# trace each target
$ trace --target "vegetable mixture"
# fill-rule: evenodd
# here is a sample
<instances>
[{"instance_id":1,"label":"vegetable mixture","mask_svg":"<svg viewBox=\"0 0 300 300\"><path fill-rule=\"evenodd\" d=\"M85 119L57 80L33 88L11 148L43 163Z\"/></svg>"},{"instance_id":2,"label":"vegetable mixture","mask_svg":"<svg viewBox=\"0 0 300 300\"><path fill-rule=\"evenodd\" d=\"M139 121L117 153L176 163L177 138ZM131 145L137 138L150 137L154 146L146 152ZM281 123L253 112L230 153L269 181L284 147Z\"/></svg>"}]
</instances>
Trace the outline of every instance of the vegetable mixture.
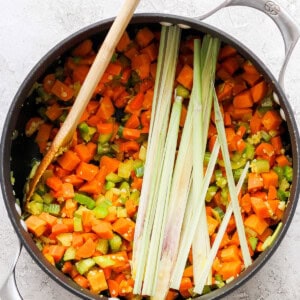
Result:
<instances>
[{"instance_id":1,"label":"vegetable mixture","mask_svg":"<svg viewBox=\"0 0 300 300\"><path fill-rule=\"evenodd\" d=\"M231 46L210 37L192 34L179 38L179 29L165 29L155 31L145 27L132 34L125 32L79 123L71 144L49 166L26 208L24 216L27 227L46 259L81 286L94 294L138 299L145 295L160 299L190 298L220 288L238 276L263 251L271 245L281 227L281 221L289 196L293 173L289 142L282 138L287 134L286 126L280 115L269 84L250 61L244 58ZM88 38L59 61L57 67L33 87L39 109L37 115L29 120L24 133L36 142L42 155L46 151L66 116L92 64L98 45ZM158 276L168 267L175 269L177 278L169 278L162 297L155 294ZM170 240L174 244L174 263L161 267L160 260L166 253ZM186 196L186 203L172 202L176 194ZM147 207L149 198L156 202L151 213ZM181 204L184 208L182 218L174 213ZM184 190L179 190L180 185L176 186L172 195L172 185L184 181ZM200 266L198 254L206 251L204 262ZM187 226L187 218L195 221L196 227ZM179 222L177 235L171 229ZM151 266L147 270L147 249ZM194 218L192 212L199 209L199 216ZM152 217L153 225L144 221ZM180 245L180 240L191 241ZM199 201L202 196L203 206Z\"/></svg>"}]
</instances>

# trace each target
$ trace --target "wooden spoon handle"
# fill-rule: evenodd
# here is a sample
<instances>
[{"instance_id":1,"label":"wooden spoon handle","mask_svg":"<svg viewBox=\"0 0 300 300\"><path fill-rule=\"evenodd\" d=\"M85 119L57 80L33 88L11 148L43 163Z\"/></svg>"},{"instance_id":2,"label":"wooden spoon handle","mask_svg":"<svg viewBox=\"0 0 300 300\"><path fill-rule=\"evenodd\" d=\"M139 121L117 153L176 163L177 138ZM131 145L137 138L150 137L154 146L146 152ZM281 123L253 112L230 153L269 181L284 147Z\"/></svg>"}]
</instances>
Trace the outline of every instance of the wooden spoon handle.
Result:
<instances>
[{"instance_id":1,"label":"wooden spoon handle","mask_svg":"<svg viewBox=\"0 0 300 300\"><path fill-rule=\"evenodd\" d=\"M38 167L36 172L29 184L29 188L26 194L26 204L29 201L41 177L60 149L62 147L66 146L71 140L81 117L88 103L92 97L95 90L109 63L116 47L130 21L135 10L140 0L125 0L121 8L119 13L114 21L103 42L87 75L85 80L69 113L66 119L59 130L46 154Z\"/></svg>"}]
</instances>

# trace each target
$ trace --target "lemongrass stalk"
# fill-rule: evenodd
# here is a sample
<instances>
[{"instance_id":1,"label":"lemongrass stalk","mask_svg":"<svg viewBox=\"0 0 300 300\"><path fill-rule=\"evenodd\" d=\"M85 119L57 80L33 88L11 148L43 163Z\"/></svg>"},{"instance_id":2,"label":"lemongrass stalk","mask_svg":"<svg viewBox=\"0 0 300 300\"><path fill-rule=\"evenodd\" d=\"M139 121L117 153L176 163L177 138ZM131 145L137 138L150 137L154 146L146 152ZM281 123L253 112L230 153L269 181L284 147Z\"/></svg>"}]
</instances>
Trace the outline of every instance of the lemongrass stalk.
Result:
<instances>
[{"instance_id":1,"label":"lemongrass stalk","mask_svg":"<svg viewBox=\"0 0 300 300\"><path fill-rule=\"evenodd\" d=\"M192 242L195 235L201 212L205 205L205 198L215 166L220 148L220 145L217 138L211 156L202 184L201 189L201 193L198 198L196 203L193 203L194 198L192 197L187 208L188 214L186 213L184 217L184 222L182 227L182 231L178 253L177 259L172 273L171 283L170 288L179 289L180 284L187 259Z\"/></svg>"},{"instance_id":2,"label":"lemongrass stalk","mask_svg":"<svg viewBox=\"0 0 300 300\"><path fill-rule=\"evenodd\" d=\"M219 47L219 40L215 39L208 35L205 35L203 39L201 50L197 45L195 40L194 55L195 59L194 66L200 65L201 70L199 70L200 76L194 77L194 87L199 90L200 94L196 100L198 104L202 109L201 115L195 116L194 123L194 142L198 145L194 147L199 150L193 155L197 155L194 161L193 181L195 186L195 197L201 193L200 187L201 180L203 179L204 159L204 155L207 143L208 129L210 121L210 117L212 104L212 91L210 82L215 80L215 75L216 63ZM202 209L197 226L197 233L194 238L192 243L193 259L193 264L194 282L197 283L199 276L198 276L209 252L210 248L210 242L207 225L206 211ZM198 125L201 119L201 126ZM197 171L195 171L195 166L197 166ZM200 80L199 84L196 83Z\"/></svg>"},{"instance_id":3,"label":"lemongrass stalk","mask_svg":"<svg viewBox=\"0 0 300 300\"><path fill-rule=\"evenodd\" d=\"M134 241L134 247L132 265L132 272L135 279L134 293L140 294L141 292L149 246L155 211L157 200L156 196L157 190L157 185L160 181L161 171L161 161L166 138L167 129L171 104L173 85L174 85L175 73L179 44L180 36L180 29L176 26L172 26L167 30L166 45L164 48L165 55L158 59L164 59L164 68L162 69L161 84L156 87L158 88L155 112L153 116L154 120L152 124L152 131L148 145L145 167L144 181L140 201L140 206L138 211Z\"/></svg>"},{"instance_id":4,"label":"lemongrass stalk","mask_svg":"<svg viewBox=\"0 0 300 300\"><path fill-rule=\"evenodd\" d=\"M228 184L229 192L233 210L235 219L242 252L245 268L251 265L252 261L247 242L246 237L244 225L238 200L238 194L235 187L234 180L230 159L227 141L226 139L225 128L217 97L214 89L213 97L214 95L214 102L215 120L218 136L220 140L221 147L225 168Z\"/></svg>"},{"instance_id":5,"label":"lemongrass stalk","mask_svg":"<svg viewBox=\"0 0 300 300\"><path fill-rule=\"evenodd\" d=\"M151 237L146 268L142 293L144 295L152 295L155 289L157 282L158 263L161 256L162 248L162 244L167 213L168 212L171 183L174 167L177 142L178 138L179 126L182 104L182 97L176 97L173 106L170 119L169 126L162 164L162 172L157 197L157 205L155 209L155 217Z\"/></svg>"},{"instance_id":6,"label":"lemongrass stalk","mask_svg":"<svg viewBox=\"0 0 300 300\"><path fill-rule=\"evenodd\" d=\"M207 260L200 274L199 275L199 280L194 289L195 292L201 294L203 290L206 280L211 270L213 262L216 256L225 233L233 211L232 207L232 203L230 202L228 206L220 226L216 237L212 247L207 258ZM248 161L241 175L238 183L236 187L236 190L238 194L240 191L247 174L249 167L249 163Z\"/></svg>"}]
</instances>

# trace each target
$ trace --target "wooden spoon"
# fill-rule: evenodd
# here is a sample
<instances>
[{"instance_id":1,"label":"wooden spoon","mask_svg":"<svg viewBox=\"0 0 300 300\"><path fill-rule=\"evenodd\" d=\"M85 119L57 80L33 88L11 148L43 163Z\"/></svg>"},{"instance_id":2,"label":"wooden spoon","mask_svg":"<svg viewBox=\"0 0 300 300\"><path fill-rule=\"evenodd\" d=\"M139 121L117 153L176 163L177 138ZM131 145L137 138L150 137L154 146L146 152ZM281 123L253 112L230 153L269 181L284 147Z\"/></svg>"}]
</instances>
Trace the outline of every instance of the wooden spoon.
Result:
<instances>
[{"instance_id":1,"label":"wooden spoon","mask_svg":"<svg viewBox=\"0 0 300 300\"><path fill-rule=\"evenodd\" d=\"M93 94L95 89L106 69L110 61L115 49L125 30L140 0L125 0L118 15L114 21L102 44L82 86L72 107L65 121L59 130L46 154L43 158L36 171L34 176L30 181L28 190L26 194L26 204L27 204L34 192L35 188L44 172L62 147L67 147L72 139L80 119L85 109Z\"/></svg>"}]
</instances>

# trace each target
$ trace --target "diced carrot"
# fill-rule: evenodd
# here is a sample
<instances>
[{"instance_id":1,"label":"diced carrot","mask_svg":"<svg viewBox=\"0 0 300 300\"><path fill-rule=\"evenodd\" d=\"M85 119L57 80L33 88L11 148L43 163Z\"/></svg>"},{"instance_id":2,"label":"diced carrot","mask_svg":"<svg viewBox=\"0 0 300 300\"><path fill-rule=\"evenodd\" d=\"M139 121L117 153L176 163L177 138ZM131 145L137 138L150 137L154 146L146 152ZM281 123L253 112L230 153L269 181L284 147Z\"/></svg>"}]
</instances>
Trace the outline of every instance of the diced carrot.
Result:
<instances>
[{"instance_id":1,"label":"diced carrot","mask_svg":"<svg viewBox=\"0 0 300 300\"><path fill-rule=\"evenodd\" d=\"M91 152L87 145L83 143L79 144L77 144L74 148L74 152L77 154L81 161L88 163L93 157L93 154L95 153L91 153Z\"/></svg>"},{"instance_id":2,"label":"diced carrot","mask_svg":"<svg viewBox=\"0 0 300 300\"><path fill-rule=\"evenodd\" d=\"M31 232L36 236L38 237L42 235L46 230L47 228L47 222L39 217L34 215L32 215L28 217L25 222L28 229Z\"/></svg>"},{"instance_id":3,"label":"diced carrot","mask_svg":"<svg viewBox=\"0 0 300 300\"><path fill-rule=\"evenodd\" d=\"M72 184L71 183L67 183L65 182L63 183L62 184L61 191L61 195L65 200L67 199L74 198L74 189Z\"/></svg>"},{"instance_id":4,"label":"diced carrot","mask_svg":"<svg viewBox=\"0 0 300 300\"><path fill-rule=\"evenodd\" d=\"M63 225L64 224L68 226L68 232L73 232L74 230L74 222L73 215L72 217L64 218L62 218Z\"/></svg>"},{"instance_id":5,"label":"diced carrot","mask_svg":"<svg viewBox=\"0 0 300 300\"><path fill-rule=\"evenodd\" d=\"M237 57L230 57L226 59L221 63L222 67L231 75L236 72L239 68L239 61Z\"/></svg>"},{"instance_id":6,"label":"diced carrot","mask_svg":"<svg viewBox=\"0 0 300 300\"><path fill-rule=\"evenodd\" d=\"M186 267L183 273L183 277L188 277L192 278L193 276L193 265L190 265Z\"/></svg>"},{"instance_id":7,"label":"diced carrot","mask_svg":"<svg viewBox=\"0 0 300 300\"><path fill-rule=\"evenodd\" d=\"M64 246L58 245L49 245L49 250L48 254L52 256L54 259L56 263L60 261L62 258L65 252L66 248Z\"/></svg>"},{"instance_id":8,"label":"diced carrot","mask_svg":"<svg viewBox=\"0 0 300 300\"><path fill-rule=\"evenodd\" d=\"M97 220L97 222L92 227L92 231L93 231L100 237L98 238L109 239L113 238L113 229L111 223L108 222L103 220Z\"/></svg>"},{"instance_id":9,"label":"diced carrot","mask_svg":"<svg viewBox=\"0 0 300 300\"><path fill-rule=\"evenodd\" d=\"M232 81L228 80L218 85L216 90L217 96L219 101L224 101L230 99L232 97L233 85Z\"/></svg>"},{"instance_id":10,"label":"diced carrot","mask_svg":"<svg viewBox=\"0 0 300 300\"><path fill-rule=\"evenodd\" d=\"M73 171L77 166L80 162L80 159L75 152L71 150L68 150L62 154L57 160L58 164L64 169L69 171Z\"/></svg>"},{"instance_id":11,"label":"diced carrot","mask_svg":"<svg viewBox=\"0 0 300 300\"><path fill-rule=\"evenodd\" d=\"M190 90L191 90L193 82L193 70L188 64L184 65L177 77L176 80L182 85L186 88Z\"/></svg>"},{"instance_id":12,"label":"diced carrot","mask_svg":"<svg viewBox=\"0 0 300 300\"><path fill-rule=\"evenodd\" d=\"M122 136L124 139L131 140L135 140L139 138L141 133L142 132L138 129L133 129L124 127L122 132Z\"/></svg>"},{"instance_id":13,"label":"diced carrot","mask_svg":"<svg viewBox=\"0 0 300 300\"><path fill-rule=\"evenodd\" d=\"M221 250L219 258L220 257L223 263L224 262L236 261L240 260L239 253L239 251L238 246L233 244Z\"/></svg>"},{"instance_id":14,"label":"diced carrot","mask_svg":"<svg viewBox=\"0 0 300 300\"><path fill-rule=\"evenodd\" d=\"M77 284L83 288L86 288L86 290L89 286L89 282L85 276L79 274L77 275L72 279L77 283Z\"/></svg>"},{"instance_id":15,"label":"diced carrot","mask_svg":"<svg viewBox=\"0 0 300 300\"><path fill-rule=\"evenodd\" d=\"M254 134L261 130L262 124L262 120L258 112L255 112L253 116L250 120L250 129L252 134Z\"/></svg>"},{"instance_id":16,"label":"diced carrot","mask_svg":"<svg viewBox=\"0 0 300 300\"><path fill-rule=\"evenodd\" d=\"M82 161L77 167L76 170L76 174L78 177L88 181L91 181L95 177L98 172L99 168L96 165L87 163Z\"/></svg>"},{"instance_id":17,"label":"diced carrot","mask_svg":"<svg viewBox=\"0 0 300 300\"><path fill-rule=\"evenodd\" d=\"M245 72L240 76L251 86L251 87L255 85L261 78L261 76L258 72L258 74L252 74Z\"/></svg>"},{"instance_id":18,"label":"diced carrot","mask_svg":"<svg viewBox=\"0 0 300 300\"><path fill-rule=\"evenodd\" d=\"M151 44L141 50L141 53L147 54L149 57L151 62L155 61L157 59L158 53L158 48L156 44L155 43L151 43Z\"/></svg>"},{"instance_id":19,"label":"diced carrot","mask_svg":"<svg viewBox=\"0 0 300 300\"><path fill-rule=\"evenodd\" d=\"M120 75L122 70L122 66L118 63L114 63L110 62L106 70L107 73L114 76L118 76Z\"/></svg>"},{"instance_id":20,"label":"diced carrot","mask_svg":"<svg viewBox=\"0 0 300 300\"><path fill-rule=\"evenodd\" d=\"M267 130L274 130L278 129L280 125L282 122L282 120L278 112L274 110L270 110L266 112L262 118L262 123Z\"/></svg>"},{"instance_id":21,"label":"diced carrot","mask_svg":"<svg viewBox=\"0 0 300 300\"><path fill-rule=\"evenodd\" d=\"M248 191L251 192L259 190L264 187L264 181L261 175L257 173L249 173L248 176Z\"/></svg>"},{"instance_id":22,"label":"diced carrot","mask_svg":"<svg viewBox=\"0 0 300 300\"><path fill-rule=\"evenodd\" d=\"M44 152L45 148L46 150L48 140L49 140L51 132L53 126L50 124L46 123L42 123L38 128L38 131L36 136L35 141L39 146L41 152Z\"/></svg>"},{"instance_id":23,"label":"diced carrot","mask_svg":"<svg viewBox=\"0 0 300 300\"><path fill-rule=\"evenodd\" d=\"M134 178L131 184L131 188L134 189L141 191L143 180L143 178L135 177Z\"/></svg>"},{"instance_id":24,"label":"diced carrot","mask_svg":"<svg viewBox=\"0 0 300 300\"><path fill-rule=\"evenodd\" d=\"M275 155L275 151L272 145L272 144L265 142L261 142L257 147L255 151L255 154L260 157L265 157L269 158L274 156Z\"/></svg>"},{"instance_id":25,"label":"diced carrot","mask_svg":"<svg viewBox=\"0 0 300 300\"><path fill-rule=\"evenodd\" d=\"M256 197L251 197L251 203L253 211L255 212L258 217L263 218L268 218L270 217L270 213L266 203L263 199Z\"/></svg>"},{"instance_id":26,"label":"diced carrot","mask_svg":"<svg viewBox=\"0 0 300 300\"><path fill-rule=\"evenodd\" d=\"M152 78L155 79L156 78L157 64L158 63L151 63L150 68L150 73Z\"/></svg>"},{"instance_id":27,"label":"diced carrot","mask_svg":"<svg viewBox=\"0 0 300 300\"><path fill-rule=\"evenodd\" d=\"M46 221L46 222L50 228L56 224L58 219L58 218L46 212L42 212L39 216L39 218L45 221Z\"/></svg>"},{"instance_id":28,"label":"diced carrot","mask_svg":"<svg viewBox=\"0 0 300 300\"><path fill-rule=\"evenodd\" d=\"M120 218L112 224L112 227L113 231L121 235L124 239L128 241L132 241L133 240L135 224L131 219L127 218Z\"/></svg>"},{"instance_id":29,"label":"diced carrot","mask_svg":"<svg viewBox=\"0 0 300 300\"><path fill-rule=\"evenodd\" d=\"M191 297L191 295L190 291L193 286L193 284L191 278L187 277L183 277L181 280L180 286L179 289L180 294L184 297L187 298Z\"/></svg>"},{"instance_id":30,"label":"diced carrot","mask_svg":"<svg viewBox=\"0 0 300 300\"><path fill-rule=\"evenodd\" d=\"M56 192L60 190L61 190L62 186L62 184L63 184L61 179L55 176L51 176L46 179L46 185Z\"/></svg>"},{"instance_id":31,"label":"diced carrot","mask_svg":"<svg viewBox=\"0 0 300 300\"><path fill-rule=\"evenodd\" d=\"M263 184L265 189L268 189L271 185L277 187L278 185L278 176L276 172L272 170L271 170L268 172L262 173L261 175L263 179Z\"/></svg>"},{"instance_id":32,"label":"diced carrot","mask_svg":"<svg viewBox=\"0 0 300 300\"><path fill-rule=\"evenodd\" d=\"M61 116L63 112L59 104L57 103L55 103L50 106L48 106L45 113L47 116L51 121L55 121L57 119Z\"/></svg>"},{"instance_id":33,"label":"diced carrot","mask_svg":"<svg viewBox=\"0 0 300 300\"><path fill-rule=\"evenodd\" d=\"M83 183L84 181L84 180L80 178L76 175L74 174L70 174L72 175L68 175L63 178L63 182L70 183L74 186L77 186Z\"/></svg>"},{"instance_id":34,"label":"diced carrot","mask_svg":"<svg viewBox=\"0 0 300 300\"><path fill-rule=\"evenodd\" d=\"M223 46L220 50L218 60L223 60L225 58L236 55L237 51L236 48L235 48L230 45L227 45Z\"/></svg>"},{"instance_id":35,"label":"diced carrot","mask_svg":"<svg viewBox=\"0 0 300 300\"><path fill-rule=\"evenodd\" d=\"M72 77L74 82L78 82L82 85L88 73L90 68L88 66L84 65L79 65L73 70Z\"/></svg>"},{"instance_id":36,"label":"diced carrot","mask_svg":"<svg viewBox=\"0 0 300 300\"><path fill-rule=\"evenodd\" d=\"M51 92L59 98L60 100L65 101L69 101L74 95L74 90L62 82L57 79L56 80L53 86L52 87Z\"/></svg>"},{"instance_id":37,"label":"diced carrot","mask_svg":"<svg viewBox=\"0 0 300 300\"><path fill-rule=\"evenodd\" d=\"M269 227L265 229L262 234L257 235L258 239L262 242L264 242L268 237L272 235L273 232L271 228L270 229Z\"/></svg>"},{"instance_id":38,"label":"diced carrot","mask_svg":"<svg viewBox=\"0 0 300 300\"><path fill-rule=\"evenodd\" d=\"M110 279L108 280L107 281L108 287L110 294L111 297L117 297L119 294L119 284L114 280Z\"/></svg>"},{"instance_id":39,"label":"diced carrot","mask_svg":"<svg viewBox=\"0 0 300 300\"><path fill-rule=\"evenodd\" d=\"M133 217L137 211L137 205L136 201L135 201L131 198L130 198L125 202L125 206L127 213L127 214L129 217Z\"/></svg>"},{"instance_id":40,"label":"diced carrot","mask_svg":"<svg viewBox=\"0 0 300 300\"><path fill-rule=\"evenodd\" d=\"M83 228L85 232L90 232L92 228L93 224L93 223L96 219L95 215L94 215L93 211L89 210L84 210L82 213L82 218L81 216L82 224Z\"/></svg>"},{"instance_id":41,"label":"diced carrot","mask_svg":"<svg viewBox=\"0 0 300 300\"><path fill-rule=\"evenodd\" d=\"M231 113L232 119L236 120L247 121L247 122L251 119L252 115L252 109L250 108L234 108L232 112Z\"/></svg>"},{"instance_id":42,"label":"diced carrot","mask_svg":"<svg viewBox=\"0 0 300 300\"><path fill-rule=\"evenodd\" d=\"M63 233L67 233L69 232L69 228L67 224L61 223L57 223L52 226L52 230L51 235L54 237L58 235L59 234Z\"/></svg>"},{"instance_id":43,"label":"diced carrot","mask_svg":"<svg viewBox=\"0 0 300 300\"><path fill-rule=\"evenodd\" d=\"M244 222L244 225L254 231L258 234L260 235L265 231L268 226L268 224L264 219L260 218L255 214L252 214L246 218Z\"/></svg>"},{"instance_id":44,"label":"diced carrot","mask_svg":"<svg viewBox=\"0 0 300 300\"><path fill-rule=\"evenodd\" d=\"M135 129L138 127L139 127L140 123L139 117L135 114L132 114L126 122L125 125L126 128Z\"/></svg>"},{"instance_id":45,"label":"diced carrot","mask_svg":"<svg viewBox=\"0 0 300 300\"><path fill-rule=\"evenodd\" d=\"M127 31L126 30L123 34L116 47L117 51L122 52L124 52L128 47L131 42L130 38Z\"/></svg>"},{"instance_id":46,"label":"diced carrot","mask_svg":"<svg viewBox=\"0 0 300 300\"><path fill-rule=\"evenodd\" d=\"M126 112L132 113L139 112L139 111L142 107L144 99L144 93L143 93L139 92L141 93L136 94L128 103L125 109Z\"/></svg>"},{"instance_id":47,"label":"diced carrot","mask_svg":"<svg viewBox=\"0 0 300 300\"><path fill-rule=\"evenodd\" d=\"M216 230L219 224L219 222L215 219L212 217L208 215L207 216L207 223L209 236L213 236L212 235Z\"/></svg>"},{"instance_id":48,"label":"diced carrot","mask_svg":"<svg viewBox=\"0 0 300 300\"><path fill-rule=\"evenodd\" d=\"M132 66L133 70L135 70L141 79L143 79L147 78L150 74L150 66L151 62L149 56L146 54L139 54L133 57L132 58Z\"/></svg>"},{"instance_id":49,"label":"diced carrot","mask_svg":"<svg viewBox=\"0 0 300 300\"><path fill-rule=\"evenodd\" d=\"M247 85L243 78L240 76L235 77L232 81L233 83L232 95L235 96L240 93L246 90L247 89Z\"/></svg>"},{"instance_id":50,"label":"diced carrot","mask_svg":"<svg viewBox=\"0 0 300 300\"><path fill-rule=\"evenodd\" d=\"M232 277L237 277L240 273L242 269L242 262L239 260L234 260L236 261L226 262L222 263L219 272L219 274L222 276L223 280L226 280Z\"/></svg>"},{"instance_id":51,"label":"diced carrot","mask_svg":"<svg viewBox=\"0 0 300 300\"><path fill-rule=\"evenodd\" d=\"M130 59L131 60L136 56L140 53L139 52L136 45L133 45L129 47L124 53L124 55Z\"/></svg>"},{"instance_id":52,"label":"diced carrot","mask_svg":"<svg viewBox=\"0 0 300 300\"><path fill-rule=\"evenodd\" d=\"M101 120L105 121L109 120L112 115L114 114L115 110L114 106L110 98L106 97L103 97L100 102L99 108L96 114L98 116L102 119Z\"/></svg>"},{"instance_id":53,"label":"diced carrot","mask_svg":"<svg viewBox=\"0 0 300 300\"><path fill-rule=\"evenodd\" d=\"M76 256L79 258L88 258L92 256L93 256L94 253L96 248L96 244L93 240L92 238L89 238L83 245L78 248L76 252Z\"/></svg>"},{"instance_id":54,"label":"diced carrot","mask_svg":"<svg viewBox=\"0 0 300 300\"><path fill-rule=\"evenodd\" d=\"M268 91L268 86L265 80L262 81L252 87L250 90L252 97L254 103L256 103L262 100L266 95Z\"/></svg>"},{"instance_id":55,"label":"diced carrot","mask_svg":"<svg viewBox=\"0 0 300 300\"><path fill-rule=\"evenodd\" d=\"M40 125L44 123L44 120L42 118L38 117L31 117L26 124L25 129L25 135L28 137L32 136L35 132L39 129Z\"/></svg>"},{"instance_id":56,"label":"diced carrot","mask_svg":"<svg viewBox=\"0 0 300 300\"><path fill-rule=\"evenodd\" d=\"M251 198L249 193L247 193L241 197L240 203L242 210L243 211L247 213L249 213L250 212L252 207L251 204Z\"/></svg>"},{"instance_id":57,"label":"diced carrot","mask_svg":"<svg viewBox=\"0 0 300 300\"><path fill-rule=\"evenodd\" d=\"M287 156L283 155L279 155L281 156L276 157L276 159L275 159L278 165L278 166L282 167L286 166L290 166L291 164L292 163L288 160Z\"/></svg>"},{"instance_id":58,"label":"diced carrot","mask_svg":"<svg viewBox=\"0 0 300 300\"><path fill-rule=\"evenodd\" d=\"M120 162L120 161L114 158L109 157L110 156L103 156L101 157L100 162L100 168L104 166L106 166L106 171L108 175L111 172L116 172L118 169Z\"/></svg>"},{"instance_id":59,"label":"diced carrot","mask_svg":"<svg viewBox=\"0 0 300 300\"><path fill-rule=\"evenodd\" d=\"M253 106L253 100L251 94L249 90L245 90L247 91L242 92L234 97L233 102L234 107L237 108L249 108Z\"/></svg>"},{"instance_id":60,"label":"diced carrot","mask_svg":"<svg viewBox=\"0 0 300 300\"><path fill-rule=\"evenodd\" d=\"M56 78L55 79L55 74L51 73L51 74L46 75L43 80L43 88L46 93L51 93L51 90L55 82Z\"/></svg>"},{"instance_id":61,"label":"diced carrot","mask_svg":"<svg viewBox=\"0 0 300 300\"><path fill-rule=\"evenodd\" d=\"M153 33L149 28L145 27L141 29L136 33L135 39L139 46L141 46L143 48L147 46L154 38L154 34Z\"/></svg>"},{"instance_id":62,"label":"diced carrot","mask_svg":"<svg viewBox=\"0 0 300 300\"><path fill-rule=\"evenodd\" d=\"M89 54L92 50L93 43L90 39L86 39L77 46L76 46L72 52L72 55L75 56L85 56Z\"/></svg>"},{"instance_id":63,"label":"diced carrot","mask_svg":"<svg viewBox=\"0 0 300 300\"><path fill-rule=\"evenodd\" d=\"M274 136L276 137L272 137L270 141L273 147L275 152L277 155L282 154L282 152L283 146L282 141L280 136Z\"/></svg>"}]
</instances>

